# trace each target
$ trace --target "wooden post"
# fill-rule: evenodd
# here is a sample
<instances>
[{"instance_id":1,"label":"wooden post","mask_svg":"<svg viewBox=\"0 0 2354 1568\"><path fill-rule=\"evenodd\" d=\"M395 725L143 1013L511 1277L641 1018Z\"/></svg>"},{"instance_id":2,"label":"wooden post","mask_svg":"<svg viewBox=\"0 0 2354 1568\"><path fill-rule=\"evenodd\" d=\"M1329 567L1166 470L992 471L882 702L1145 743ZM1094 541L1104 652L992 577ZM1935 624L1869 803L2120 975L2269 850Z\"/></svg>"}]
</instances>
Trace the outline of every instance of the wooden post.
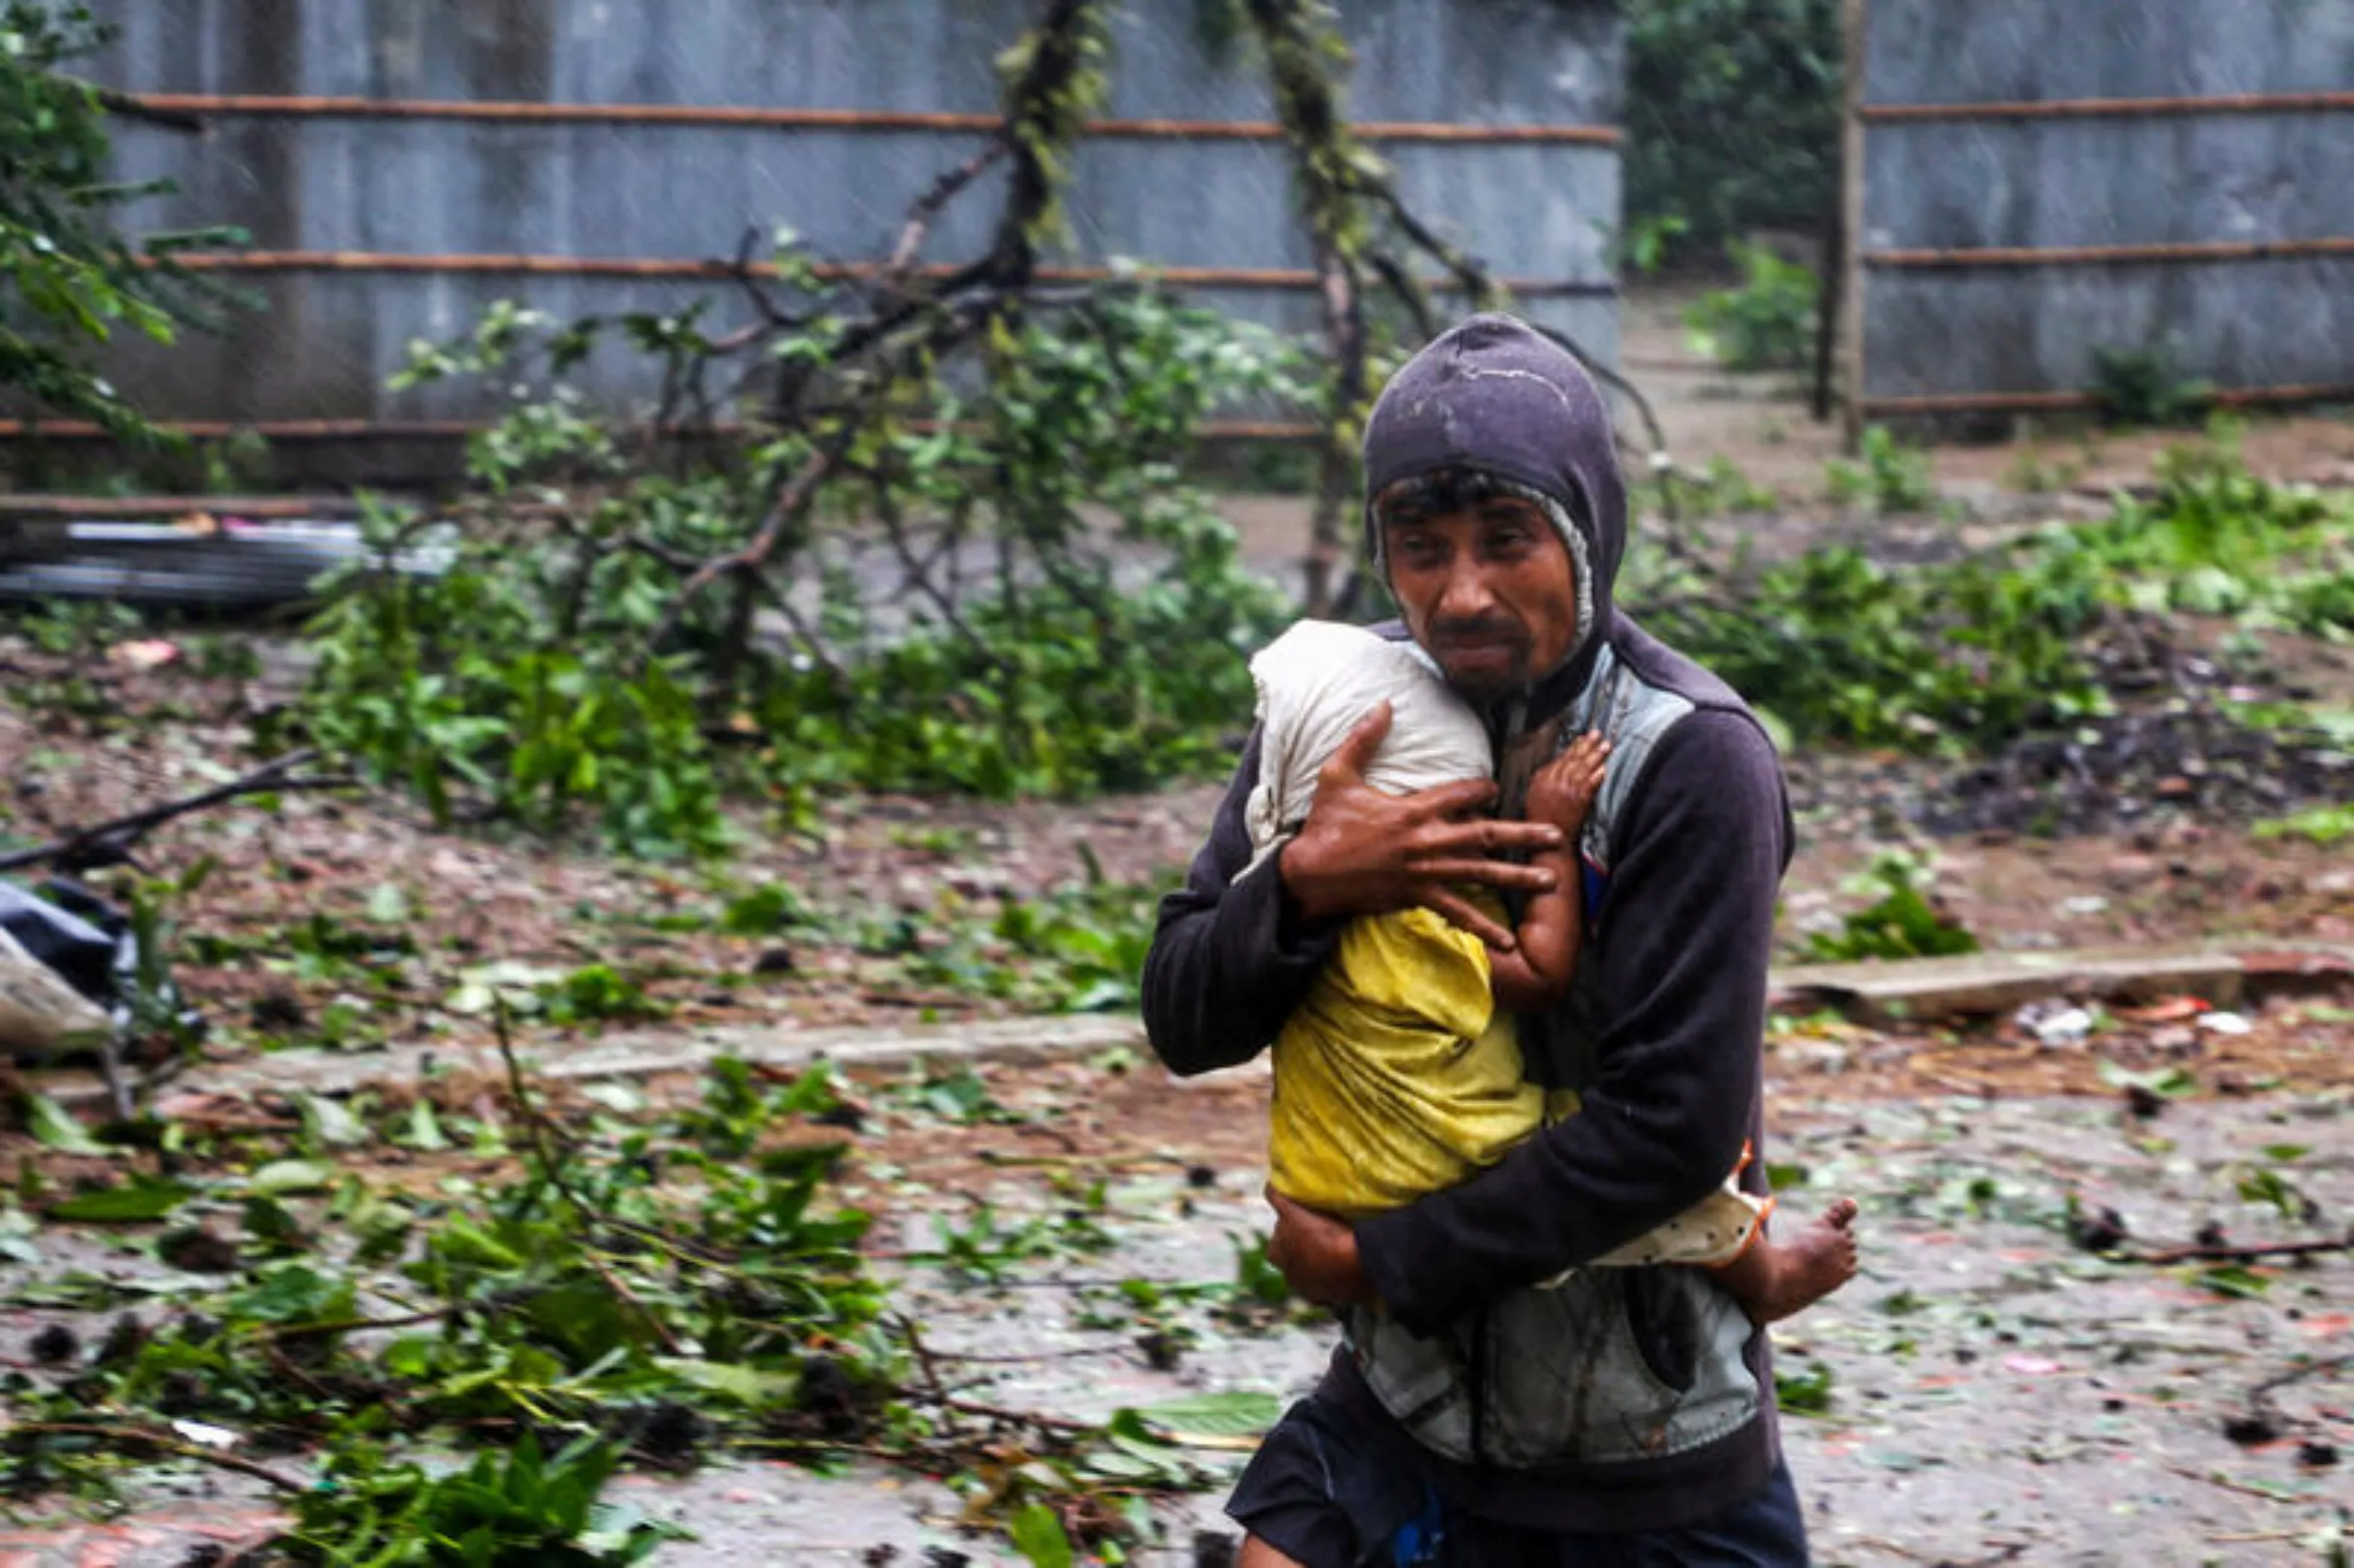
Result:
<instances>
[{"instance_id":1,"label":"wooden post","mask_svg":"<svg viewBox=\"0 0 2354 1568\"><path fill-rule=\"evenodd\" d=\"M1846 290L1848 260L1845 239L1845 159L1842 155L1838 178L1841 185L1829 206L1820 257L1816 332L1812 417L1818 423L1827 423L1831 417L1836 368L1836 343Z\"/></svg>"},{"instance_id":2,"label":"wooden post","mask_svg":"<svg viewBox=\"0 0 2354 1568\"><path fill-rule=\"evenodd\" d=\"M1840 256L1836 263L1842 275L1845 309L1843 435L1850 454L1859 447L1863 427L1866 362L1866 327L1868 303L1861 261L1868 218L1865 208L1866 127L1862 113L1865 101L1868 0L1843 0L1844 95L1840 168Z\"/></svg>"}]
</instances>

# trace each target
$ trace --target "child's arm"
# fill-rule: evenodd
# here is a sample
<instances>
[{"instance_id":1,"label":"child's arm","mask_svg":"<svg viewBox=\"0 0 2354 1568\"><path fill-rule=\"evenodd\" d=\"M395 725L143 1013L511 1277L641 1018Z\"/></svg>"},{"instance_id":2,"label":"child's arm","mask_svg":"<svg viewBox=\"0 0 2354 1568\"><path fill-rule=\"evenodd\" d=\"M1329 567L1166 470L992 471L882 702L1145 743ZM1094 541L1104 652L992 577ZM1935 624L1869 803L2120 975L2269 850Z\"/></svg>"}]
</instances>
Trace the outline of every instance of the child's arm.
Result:
<instances>
[{"instance_id":1,"label":"child's arm","mask_svg":"<svg viewBox=\"0 0 2354 1568\"><path fill-rule=\"evenodd\" d=\"M1510 953L1491 953L1492 985L1496 1002L1509 1012L1537 1012L1557 1002L1567 990L1583 936L1582 870L1575 844L1601 785L1610 746L1600 735L1582 734L1531 781L1526 807L1528 821L1553 823L1564 832L1563 846L1535 856L1530 863L1553 873L1554 887L1529 898L1516 931L1517 946Z\"/></svg>"}]
</instances>

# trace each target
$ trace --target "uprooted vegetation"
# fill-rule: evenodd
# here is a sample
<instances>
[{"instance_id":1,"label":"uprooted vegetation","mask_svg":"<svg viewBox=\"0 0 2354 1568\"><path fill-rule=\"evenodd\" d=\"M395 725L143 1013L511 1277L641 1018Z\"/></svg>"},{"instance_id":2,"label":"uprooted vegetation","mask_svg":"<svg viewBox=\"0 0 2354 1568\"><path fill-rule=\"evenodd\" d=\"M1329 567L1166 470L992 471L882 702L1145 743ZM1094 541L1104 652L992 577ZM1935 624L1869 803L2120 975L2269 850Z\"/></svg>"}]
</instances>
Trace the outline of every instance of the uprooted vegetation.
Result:
<instances>
[{"instance_id":1,"label":"uprooted vegetation","mask_svg":"<svg viewBox=\"0 0 2354 1568\"><path fill-rule=\"evenodd\" d=\"M1761 570L1684 554L1667 557L1624 596L1657 628L1723 675L1795 742L1889 746L1951 760L2000 760L2055 742L2065 752L2095 750L2109 732L2162 726L2273 736L2292 788L2227 802L2244 812L2326 791L2342 767L2348 718L2341 693L2316 692L2274 673L2265 637L2343 643L2354 630L2354 506L2343 493L2265 481L2239 462L2232 428L2221 427L2207 442L2169 454L2147 498L2121 494L2108 516L2092 523L2051 523L1987 550L1916 565L1884 565L1860 546L1824 546Z\"/></svg>"},{"instance_id":2,"label":"uprooted vegetation","mask_svg":"<svg viewBox=\"0 0 2354 1568\"><path fill-rule=\"evenodd\" d=\"M145 1460L210 1463L264 1483L289 1506L277 1560L324 1564L433 1561L442 1545L485 1563L635 1561L676 1532L596 1502L617 1465L678 1471L731 1455L831 1460L866 1453L958 1478L977 1522L1005 1521L1017 1542L1137 1540L1151 1495L1199 1482L1181 1434L1257 1430L1272 1402L1254 1394L1121 1411L1099 1423L995 1407L952 1391L915 1325L893 1313L878 1257L991 1283L1014 1260L1101 1250L1100 1183L1054 1222L942 1224L935 1250L877 1253L863 1214L832 1191L835 1168L869 1112L821 1070L780 1078L723 1058L695 1095L662 1105L618 1085L574 1093L559 1113L535 1096L511 1055L503 1084L454 1076L346 1101L296 1093L270 1112L196 1100L180 1121L115 1124L101 1141L52 1106L39 1106L40 1161L27 1160L0 1225L0 1248L30 1275L12 1299L46 1319L6 1383L12 1423L0 1444L0 1491L14 1498L74 1490L101 1497ZM1186 1288L1236 1329L1278 1321L1263 1263L1245 1257L1235 1282ZM142 1269L93 1271L44 1256L53 1226L125 1235ZM1000 1112L969 1073L910 1081L908 1106L954 1121ZM1181 1341L1159 1286L1119 1292L1136 1323ZM455 1448L483 1452L470 1466L416 1462Z\"/></svg>"}]
</instances>

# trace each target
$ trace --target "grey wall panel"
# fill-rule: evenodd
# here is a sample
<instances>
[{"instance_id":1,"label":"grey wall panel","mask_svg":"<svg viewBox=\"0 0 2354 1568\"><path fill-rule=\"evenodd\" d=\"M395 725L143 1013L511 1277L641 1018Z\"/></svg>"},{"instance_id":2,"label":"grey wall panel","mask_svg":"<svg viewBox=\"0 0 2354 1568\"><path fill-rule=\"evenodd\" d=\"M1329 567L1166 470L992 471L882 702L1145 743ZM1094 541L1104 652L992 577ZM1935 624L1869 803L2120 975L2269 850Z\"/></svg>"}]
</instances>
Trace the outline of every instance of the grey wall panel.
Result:
<instances>
[{"instance_id":1,"label":"grey wall panel","mask_svg":"<svg viewBox=\"0 0 2354 1568\"><path fill-rule=\"evenodd\" d=\"M2344 90L2354 82L2354 10L2337 0L1870 0L1866 61L1868 101L1889 103L2189 96L2273 92Z\"/></svg>"},{"instance_id":2,"label":"grey wall panel","mask_svg":"<svg viewBox=\"0 0 2354 1568\"><path fill-rule=\"evenodd\" d=\"M1882 124L1869 130L1866 177L1869 242L1876 247L2067 246L2308 238L2354 234L2354 114L2299 113L2193 118L2082 120L2058 122Z\"/></svg>"},{"instance_id":3,"label":"grey wall panel","mask_svg":"<svg viewBox=\"0 0 2354 1568\"><path fill-rule=\"evenodd\" d=\"M179 192L143 204L138 218L154 228L235 223L264 250L696 261L732 256L744 233L789 227L825 257L865 260L889 251L913 197L981 143L958 131L222 116L196 138L129 120L117 124L121 172L175 179ZM98 11L123 30L94 75L128 90L419 100L490 100L991 113L998 104L997 57L1036 11L1030 0L99 0ZM705 297L721 330L746 316L733 285L676 279L349 271L241 275L270 308L166 356L127 346L118 364L159 416L189 418L467 418L496 410L480 386L384 391L412 338L455 336L493 299L520 298L555 316L672 309ZM1615 124L1620 113L1620 27L1611 0L1359 0L1341 9L1358 59L1350 107L1362 120L1540 126ZM1291 157L1279 140L1102 138L1074 158L1066 262L1118 258L1183 268L1306 270L1311 254L1295 210ZM1614 146L1554 142L1382 145L1422 215L1504 278L1607 285L1620 185ZM1262 67L1246 39L1216 48L1193 0L1132 0L1118 9L1112 116L1264 123L1274 115ZM925 255L944 263L976 255L992 238L1003 176L995 174L938 219ZM1306 289L1220 287L1194 296L1246 318L1310 331L1316 300ZM584 371L582 385L607 407L640 405L653 391L646 368L616 355ZM1530 304L1615 355L1615 302L1604 296Z\"/></svg>"},{"instance_id":4,"label":"grey wall panel","mask_svg":"<svg viewBox=\"0 0 2354 1568\"><path fill-rule=\"evenodd\" d=\"M1874 252L2229 245L2354 239L2354 111L2311 110L1867 122L1863 199L1864 398L2083 391L2093 384L2097 351L2166 350L2180 373L2229 388L2349 385L2354 371L2354 257L2052 260L2021 266L1873 267ZM2354 91L2354 0L1868 0L1864 101L1869 106L2032 103L2086 99L2207 98Z\"/></svg>"},{"instance_id":5,"label":"grey wall panel","mask_svg":"<svg viewBox=\"0 0 2354 1568\"><path fill-rule=\"evenodd\" d=\"M1873 283L1869 389L1874 396L2081 389L2093 384L2097 349L2131 352L2163 347L2179 370L2226 387L2344 385L2354 375L2354 258L2265 261L2238 268L2051 269L2024 274L1919 275L1879 278Z\"/></svg>"}]
</instances>

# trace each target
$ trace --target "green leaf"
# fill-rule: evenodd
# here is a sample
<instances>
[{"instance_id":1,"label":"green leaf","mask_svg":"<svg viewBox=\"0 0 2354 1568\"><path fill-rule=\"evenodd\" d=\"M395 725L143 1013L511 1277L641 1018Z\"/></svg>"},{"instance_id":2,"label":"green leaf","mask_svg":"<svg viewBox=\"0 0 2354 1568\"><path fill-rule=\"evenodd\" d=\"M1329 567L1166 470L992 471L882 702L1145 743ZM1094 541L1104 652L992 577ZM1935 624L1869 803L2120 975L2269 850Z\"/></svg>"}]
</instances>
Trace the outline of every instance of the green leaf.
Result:
<instances>
[{"instance_id":1,"label":"green leaf","mask_svg":"<svg viewBox=\"0 0 2354 1568\"><path fill-rule=\"evenodd\" d=\"M253 1195L275 1197L323 1189L333 1185L338 1173L335 1167L319 1160L287 1159L269 1163L252 1172L246 1180L246 1190Z\"/></svg>"},{"instance_id":2,"label":"green leaf","mask_svg":"<svg viewBox=\"0 0 2354 1568\"><path fill-rule=\"evenodd\" d=\"M2216 1293L2232 1298L2249 1298L2262 1295L2270 1290L2271 1280L2237 1264L2226 1264L2202 1271L2197 1279L2200 1284Z\"/></svg>"},{"instance_id":3,"label":"green leaf","mask_svg":"<svg viewBox=\"0 0 2354 1568\"><path fill-rule=\"evenodd\" d=\"M781 1407L795 1398L799 1385L798 1375L770 1372L747 1366L687 1358L657 1357L654 1364L682 1383L700 1391L728 1399L750 1410L759 1411Z\"/></svg>"},{"instance_id":4,"label":"green leaf","mask_svg":"<svg viewBox=\"0 0 2354 1568\"><path fill-rule=\"evenodd\" d=\"M435 1152L447 1149L452 1145L442 1131L431 1102L421 1098L412 1107L404 1128L397 1140L406 1147L421 1152Z\"/></svg>"},{"instance_id":5,"label":"green leaf","mask_svg":"<svg viewBox=\"0 0 2354 1568\"><path fill-rule=\"evenodd\" d=\"M1259 1436L1275 1424L1281 1413L1282 1401L1275 1395L1243 1390L1188 1397L1134 1409L1134 1415L1151 1429L1175 1439L1193 1435L1232 1438Z\"/></svg>"},{"instance_id":6,"label":"green leaf","mask_svg":"<svg viewBox=\"0 0 2354 1568\"><path fill-rule=\"evenodd\" d=\"M348 1147L364 1144L370 1140L370 1131L348 1108L338 1101L317 1094L296 1095L307 1134L313 1140L333 1146Z\"/></svg>"},{"instance_id":7,"label":"green leaf","mask_svg":"<svg viewBox=\"0 0 2354 1568\"><path fill-rule=\"evenodd\" d=\"M1831 1406L1832 1372L1828 1364L1819 1364L1805 1372L1777 1366L1775 1376L1777 1399L1780 1409L1789 1413L1810 1415L1826 1413Z\"/></svg>"},{"instance_id":8,"label":"green leaf","mask_svg":"<svg viewBox=\"0 0 2354 1568\"><path fill-rule=\"evenodd\" d=\"M399 885L384 882L375 886L370 893L366 907L367 917L373 922L384 925L399 925L407 923L411 918L411 910L405 893Z\"/></svg>"},{"instance_id":9,"label":"green leaf","mask_svg":"<svg viewBox=\"0 0 2354 1568\"><path fill-rule=\"evenodd\" d=\"M82 1124L46 1095L29 1091L24 1099L26 1130L39 1143L62 1152L87 1156L112 1157L121 1152L97 1141Z\"/></svg>"},{"instance_id":10,"label":"green leaf","mask_svg":"<svg viewBox=\"0 0 2354 1568\"><path fill-rule=\"evenodd\" d=\"M46 1212L48 1219L85 1223L143 1223L163 1219L193 1193L194 1189L175 1181L140 1178L114 1188L77 1194L50 1205Z\"/></svg>"},{"instance_id":11,"label":"green leaf","mask_svg":"<svg viewBox=\"0 0 2354 1568\"><path fill-rule=\"evenodd\" d=\"M1031 1502L1017 1511L1009 1522L1008 1533L1014 1547L1033 1568L1072 1568L1074 1552L1060 1519L1043 1503Z\"/></svg>"},{"instance_id":12,"label":"green leaf","mask_svg":"<svg viewBox=\"0 0 2354 1568\"><path fill-rule=\"evenodd\" d=\"M2104 1058L2099 1064L2099 1074L2104 1082L2121 1088L2139 1088L2165 1097L2175 1098L2195 1093L2197 1086L2196 1078L2184 1068L2175 1067L2156 1072L2140 1073L2131 1071Z\"/></svg>"}]
</instances>

